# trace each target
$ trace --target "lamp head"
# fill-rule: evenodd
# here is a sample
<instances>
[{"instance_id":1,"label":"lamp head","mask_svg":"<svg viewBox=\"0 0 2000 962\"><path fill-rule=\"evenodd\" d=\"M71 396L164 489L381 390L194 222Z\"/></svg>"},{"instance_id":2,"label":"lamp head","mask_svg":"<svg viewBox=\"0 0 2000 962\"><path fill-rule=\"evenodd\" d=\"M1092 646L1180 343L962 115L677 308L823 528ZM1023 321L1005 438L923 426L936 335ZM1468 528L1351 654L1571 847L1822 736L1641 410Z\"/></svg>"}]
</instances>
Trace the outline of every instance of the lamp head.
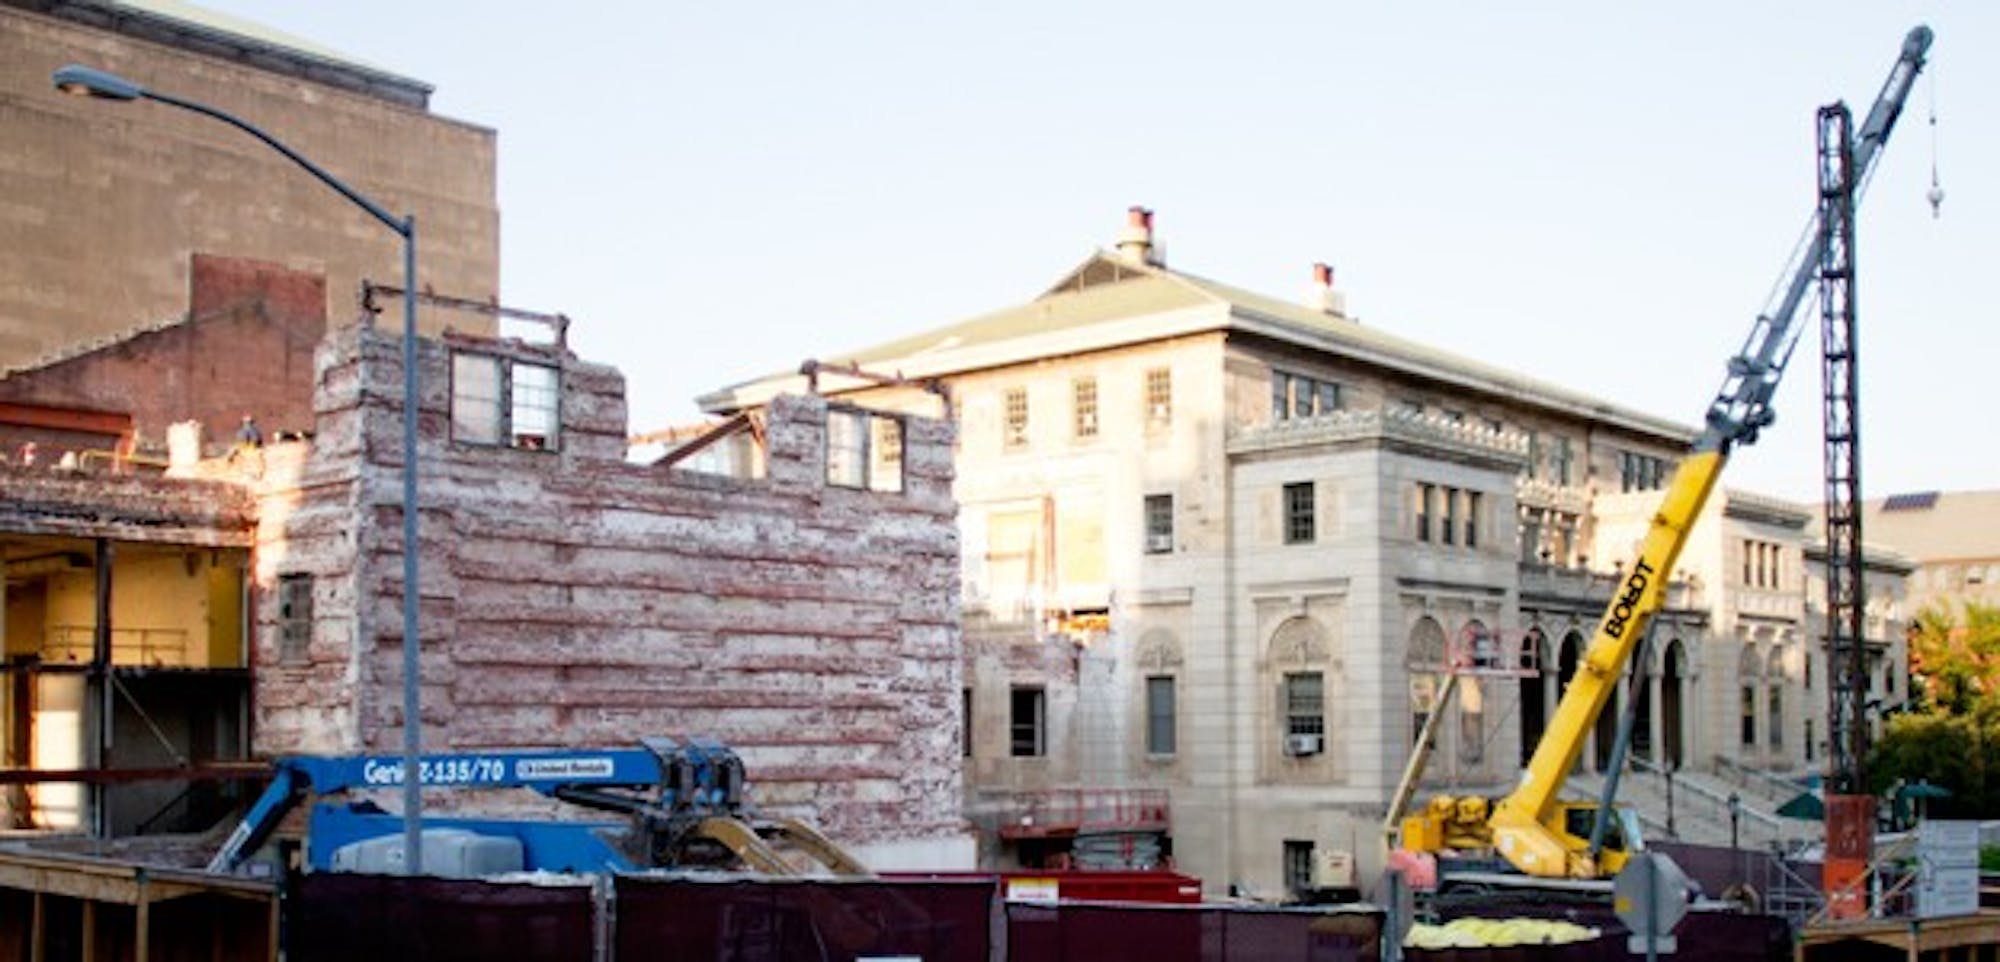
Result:
<instances>
[{"instance_id":1,"label":"lamp head","mask_svg":"<svg viewBox=\"0 0 2000 962\"><path fill-rule=\"evenodd\" d=\"M52 82L58 90L74 95L124 101L135 100L145 95L144 88L138 84L109 72L76 64L70 64L57 69L52 76Z\"/></svg>"}]
</instances>

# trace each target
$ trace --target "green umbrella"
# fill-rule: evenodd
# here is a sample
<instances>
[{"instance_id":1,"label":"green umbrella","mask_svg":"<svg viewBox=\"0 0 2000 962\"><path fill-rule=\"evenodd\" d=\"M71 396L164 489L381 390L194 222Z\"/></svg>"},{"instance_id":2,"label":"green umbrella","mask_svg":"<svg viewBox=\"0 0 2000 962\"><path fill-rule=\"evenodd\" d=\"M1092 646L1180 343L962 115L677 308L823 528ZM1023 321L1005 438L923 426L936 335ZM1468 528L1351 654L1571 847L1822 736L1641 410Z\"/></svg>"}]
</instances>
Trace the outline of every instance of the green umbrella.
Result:
<instances>
[{"instance_id":1,"label":"green umbrella","mask_svg":"<svg viewBox=\"0 0 2000 962\"><path fill-rule=\"evenodd\" d=\"M1777 808L1775 812L1778 816L1803 820L1825 820L1825 808L1822 799L1815 793L1809 791L1800 793Z\"/></svg>"}]
</instances>

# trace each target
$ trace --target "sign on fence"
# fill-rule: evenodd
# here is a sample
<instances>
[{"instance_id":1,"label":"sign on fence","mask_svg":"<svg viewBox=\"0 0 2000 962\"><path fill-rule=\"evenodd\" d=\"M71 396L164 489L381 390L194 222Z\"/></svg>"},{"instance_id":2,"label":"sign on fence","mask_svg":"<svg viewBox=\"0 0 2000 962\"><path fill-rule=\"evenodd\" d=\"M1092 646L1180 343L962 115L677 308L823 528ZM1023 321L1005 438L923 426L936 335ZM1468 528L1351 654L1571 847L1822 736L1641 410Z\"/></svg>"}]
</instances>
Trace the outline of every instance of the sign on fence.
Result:
<instances>
[{"instance_id":1,"label":"sign on fence","mask_svg":"<svg viewBox=\"0 0 2000 962\"><path fill-rule=\"evenodd\" d=\"M1917 912L1920 917L1927 918L1976 914L1979 906L1979 823L1975 821L1929 820L1920 823L1917 850L1918 863Z\"/></svg>"}]
</instances>

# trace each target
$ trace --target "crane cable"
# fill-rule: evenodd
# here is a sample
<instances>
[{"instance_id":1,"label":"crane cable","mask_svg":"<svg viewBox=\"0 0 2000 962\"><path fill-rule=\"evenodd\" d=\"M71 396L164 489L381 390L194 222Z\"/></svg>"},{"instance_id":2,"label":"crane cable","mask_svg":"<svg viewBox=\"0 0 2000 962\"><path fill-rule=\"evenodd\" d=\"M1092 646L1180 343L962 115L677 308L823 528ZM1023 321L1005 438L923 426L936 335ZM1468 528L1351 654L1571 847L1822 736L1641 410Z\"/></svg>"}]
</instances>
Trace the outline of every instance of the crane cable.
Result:
<instances>
[{"instance_id":1,"label":"crane cable","mask_svg":"<svg viewBox=\"0 0 2000 962\"><path fill-rule=\"evenodd\" d=\"M1940 216L1941 205L1945 195L1940 185L1938 171L1938 145L1936 95L1936 71L1932 70L1928 76L1929 90L1928 120L1931 144L1931 184L1926 197L1932 209L1934 220Z\"/></svg>"}]
</instances>

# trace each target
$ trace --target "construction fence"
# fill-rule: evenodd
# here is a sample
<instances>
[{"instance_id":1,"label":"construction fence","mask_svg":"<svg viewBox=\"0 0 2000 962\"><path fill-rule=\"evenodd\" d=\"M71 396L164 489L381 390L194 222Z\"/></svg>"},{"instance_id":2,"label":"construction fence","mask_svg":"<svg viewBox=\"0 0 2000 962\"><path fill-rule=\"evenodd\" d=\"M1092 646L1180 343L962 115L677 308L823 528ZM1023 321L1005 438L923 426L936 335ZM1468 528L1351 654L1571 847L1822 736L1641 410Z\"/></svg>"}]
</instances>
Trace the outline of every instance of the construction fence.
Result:
<instances>
[{"instance_id":1,"label":"construction fence","mask_svg":"<svg viewBox=\"0 0 2000 962\"><path fill-rule=\"evenodd\" d=\"M885 958L948 962L1121 962L1359 962L1376 959L1380 920L1375 912L1223 906L1003 902L997 880L833 880L620 876L596 882L504 883L322 873L301 878L286 906L286 958L300 962L389 958L545 960L658 959L772 962Z\"/></svg>"}]
</instances>

